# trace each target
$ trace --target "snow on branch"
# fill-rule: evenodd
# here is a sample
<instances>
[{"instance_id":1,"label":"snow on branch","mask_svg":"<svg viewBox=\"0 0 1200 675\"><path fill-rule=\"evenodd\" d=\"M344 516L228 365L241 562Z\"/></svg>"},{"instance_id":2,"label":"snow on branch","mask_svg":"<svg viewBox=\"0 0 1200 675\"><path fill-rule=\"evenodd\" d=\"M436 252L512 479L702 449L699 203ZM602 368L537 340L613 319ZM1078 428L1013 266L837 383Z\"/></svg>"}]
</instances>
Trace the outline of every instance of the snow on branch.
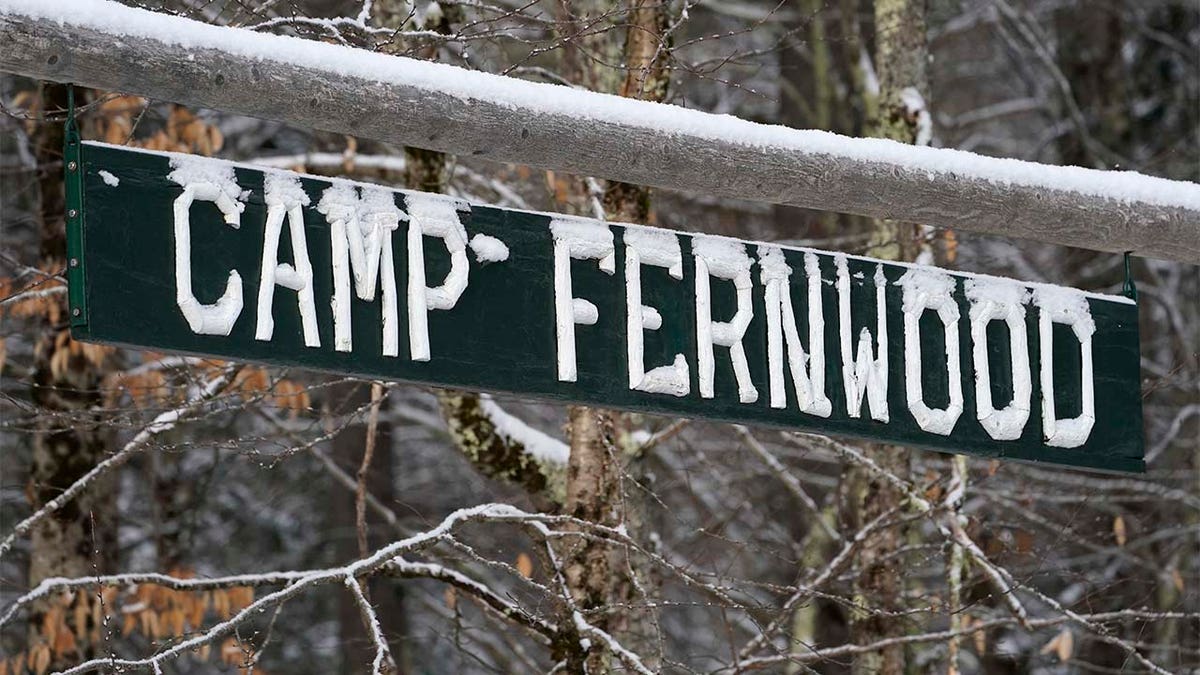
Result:
<instances>
[{"instance_id":1,"label":"snow on branch","mask_svg":"<svg viewBox=\"0 0 1200 675\"><path fill-rule=\"evenodd\" d=\"M546 496L556 502L561 502L565 494L565 471L569 450L565 443L531 427L499 406L489 395L455 391L440 391L438 397L449 431L457 446L484 475L520 485L532 494Z\"/></svg>"},{"instance_id":2,"label":"snow on branch","mask_svg":"<svg viewBox=\"0 0 1200 675\"><path fill-rule=\"evenodd\" d=\"M349 574L342 581L349 590L362 616L376 650L372 665L372 674L377 675L394 670L394 663L377 615L366 596L358 580Z\"/></svg>"},{"instance_id":3,"label":"snow on branch","mask_svg":"<svg viewBox=\"0 0 1200 675\"><path fill-rule=\"evenodd\" d=\"M401 556L424 551L441 542L455 542L456 530L470 522L485 522L533 525L549 539L562 533L552 525L594 527L602 538L630 541L627 536L615 529L596 526L576 519L530 513L505 504L488 503L455 511L431 529L404 538L376 550L373 554L340 567L297 571L283 571L203 579L175 577L157 573L98 576L74 579L50 578L19 598L0 616L0 627L10 621L18 612L55 593L105 586L116 587L153 584L180 591L209 591L221 588L282 586L277 590L261 595L228 618L188 634L185 638L145 658L119 658L113 655L87 660L63 671L64 675L72 675L105 668L127 669L146 668L159 671L166 662L232 634L262 612L320 585L343 583L354 598L375 649L372 667L374 673L386 673L395 667L376 612L362 590L361 582L375 574L436 580L456 587L498 616L525 627L549 644L565 635L594 638L630 669L643 674L651 673L640 657L611 635L587 621L578 610L574 610L570 594L564 586L560 601L573 608L565 622L555 623L540 617L466 574L438 564L407 561Z\"/></svg>"},{"instance_id":4,"label":"snow on branch","mask_svg":"<svg viewBox=\"0 0 1200 675\"><path fill-rule=\"evenodd\" d=\"M128 462L132 457L148 448L150 441L160 434L172 430L182 421L196 414L231 382L241 367L230 366L197 389L183 405L160 414L148 425L137 434L116 453L99 463L60 494L20 522L0 543L0 558L10 550L18 538L26 534L37 524L66 505L97 479Z\"/></svg>"}]
</instances>

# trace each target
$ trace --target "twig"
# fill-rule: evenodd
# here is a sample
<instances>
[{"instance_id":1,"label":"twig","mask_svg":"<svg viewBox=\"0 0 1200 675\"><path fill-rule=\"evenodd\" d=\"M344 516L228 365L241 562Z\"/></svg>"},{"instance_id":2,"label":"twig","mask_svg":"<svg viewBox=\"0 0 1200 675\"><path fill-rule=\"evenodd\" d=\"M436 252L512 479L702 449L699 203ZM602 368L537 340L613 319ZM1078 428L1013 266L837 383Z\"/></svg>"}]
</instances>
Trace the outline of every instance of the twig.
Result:
<instances>
[{"instance_id":1,"label":"twig","mask_svg":"<svg viewBox=\"0 0 1200 675\"><path fill-rule=\"evenodd\" d=\"M134 456L147 448L150 440L160 434L175 428L179 422L193 415L225 388L241 367L236 366L225 369L222 373L210 380L183 405L160 414L121 449L112 456L99 463L60 494L22 521L0 544L0 558L9 551L17 539L30 531L34 526L78 496L84 489L98 478L125 464Z\"/></svg>"},{"instance_id":2,"label":"twig","mask_svg":"<svg viewBox=\"0 0 1200 675\"><path fill-rule=\"evenodd\" d=\"M373 381L371 385L370 405L363 458L357 474L357 480L355 494L356 529L360 556L365 558L368 553L368 539L367 534L366 511L367 478L375 449L380 406L384 394L382 384Z\"/></svg>"}]
</instances>

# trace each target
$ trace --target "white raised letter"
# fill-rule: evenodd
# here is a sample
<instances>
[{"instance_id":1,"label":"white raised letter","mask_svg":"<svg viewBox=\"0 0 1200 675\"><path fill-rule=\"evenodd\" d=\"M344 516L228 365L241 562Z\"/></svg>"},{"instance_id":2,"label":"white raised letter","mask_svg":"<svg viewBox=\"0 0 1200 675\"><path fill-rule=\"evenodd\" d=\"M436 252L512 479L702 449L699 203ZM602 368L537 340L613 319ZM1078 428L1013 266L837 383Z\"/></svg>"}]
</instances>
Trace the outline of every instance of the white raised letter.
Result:
<instances>
[{"instance_id":1,"label":"white raised letter","mask_svg":"<svg viewBox=\"0 0 1200 675\"><path fill-rule=\"evenodd\" d=\"M243 291L241 277L236 270L230 270L224 293L214 304L201 304L192 292L190 236L190 208L194 200L213 201L221 212L226 224L236 229L240 227L240 216L245 204L236 199L238 191L232 167L228 165L205 166L209 172L216 172L215 182L208 176L190 174L185 167L179 168L168 177L184 186L183 192L174 202L176 302L194 333L228 336L243 307ZM177 159L171 159L172 167L179 167Z\"/></svg>"},{"instance_id":2,"label":"white raised letter","mask_svg":"<svg viewBox=\"0 0 1200 675\"><path fill-rule=\"evenodd\" d=\"M751 261L742 243L731 239L699 235L693 238L693 252L696 263L696 279L695 284L699 383L701 398L714 398L715 361L714 356L714 345L729 347L738 387L739 401L743 403L754 403L759 395L751 380L742 340L753 315L751 296ZM713 322L712 317L710 276L733 281L736 289L736 312L728 322Z\"/></svg>"},{"instance_id":3,"label":"white raised letter","mask_svg":"<svg viewBox=\"0 0 1200 675\"><path fill-rule=\"evenodd\" d=\"M787 398L784 371L785 351L801 412L828 418L832 411L832 404L825 393L825 368L823 304L820 287L821 281L817 257L812 253L805 253L804 259L807 287L807 300L810 354L806 354L798 333L790 290L789 280L792 270L786 262L782 250L774 246L759 245L758 250L761 279L765 289L770 385L770 403L773 408L786 408Z\"/></svg>"},{"instance_id":4,"label":"white raised letter","mask_svg":"<svg viewBox=\"0 0 1200 675\"><path fill-rule=\"evenodd\" d=\"M551 221L550 226L554 244L554 291L557 349L557 374L560 381L577 381L577 371L574 324L593 325L598 321L598 309L589 301L572 296L571 259L593 259L598 260L600 269L610 275L615 273L615 248L611 231L601 222L587 219L558 217Z\"/></svg>"},{"instance_id":5,"label":"white raised letter","mask_svg":"<svg viewBox=\"0 0 1200 675\"><path fill-rule=\"evenodd\" d=\"M903 300L905 347L906 396L909 409L917 423L923 430L940 435L950 435L963 410L963 396L961 382L959 342L957 322L960 316L957 304L952 297L955 281L950 275L930 270L911 269L898 281L903 290ZM943 326L949 389L949 403L945 409L931 409L923 399L921 340L919 322L926 309L936 310Z\"/></svg>"},{"instance_id":6,"label":"white raised letter","mask_svg":"<svg viewBox=\"0 0 1200 675\"><path fill-rule=\"evenodd\" d=\"M888 378L887 329L885 305L885 279L882 265L877 265L874 277L877 323L877 354L872 353L872 338L870 330L864 327L860 333L857 354L851 354L850 282L847 263L845 255L837 255L835 258L839 299L840 352L848 416L856 418L860 416L865 392L869 404L872 418L883 423L889 421L889 415L887 398Z\"/></svg>"},{"instance_id":7,"label":"white raised letter","mask_svg":"<svg viewBox=\"0 0 1200 675\"><path fill-rule=\"evenodd\" d=\"M268 208L264 239L261 275L258 297L256 339L266 341L272 338L274 325L272 313L275 285L297 291L305 344L309 347L320 347L313 294L312 271L307 249L302 208L310 202L298 179L287 174L267 172L264 177L265 202ZM284 218L288 221L294 261L294 265L277 263L279 241Z\"/></svg>"},{"instance_id":8,"label":"white raised letter","mask_svg":"<svg viewBox=\"0 0 1200 675\"><path fill-rule=\"evenodd\" d=\"M624 229L627 312L627 349L629 384L630 389L654 393L684 396L690 392L689 367L683 354L676 354L672 364L655 367L646 373L644 362L644 330L657 330L661 327L662 319L656 308L642 304L641 280L641 265L650 265L666 268L674 279L682 279L683 271L681 247L674 233L646 228L628 227Z\"/></svg>"},{"instance_id":9,"label":"white raised letter","mask_svg":"<svg viewBox=\"0 0 1200 675\"><path fill-rule=\"evenodd\" d=\"M382 287L382 355L398 356L398 303L392 246L392 234L398 227L400 221L408 218L395 206L393 192L379 188L365 188L361 201L351 184L336 183L324 191L317 208L331 225L330 235L334 293L331 302L334 320L335 351L349 352L352 348L350 278L353 274L355 292L361 300L373 301L377 285Z\"/></svg>"},{"instance_id":10,"label":"white raised letter","mask_svg":"<svg viewBox=\"0 0 1200 675\"><path fill-rule=\"evenodd\" d=\"M420 193L406 193L405 198L409 216L408 243L409 282L408 289L409 332L411 359L417 361L428 361L431 355L428 328L428 310L447 310L453 308L468 285L468 260L466 252L467 240L466 232L458 216L457 209L465 203L450 198ZM444 243L451 257L451 268L442 284L436 287L427 287L423 245L424 234L440 238Z\"/></svg>"},{"instance_id":11,"label":"white raised letter","mask_svg":"<svg viewBox=\"0 0 1200 675\"><path fill-rule=\"evenodd\" d=\"M1093 380L1092 339L1095 328L1086 297L1081 293L1070 289L1053 287L1040 287L1034 291L1034 302L1039 308L1039 330L1041 361L1040 377L1042 393L1043 431L1047 445L1066 448L1079 447L1087 441L1095 421ZM1068 420L1056 418L1053 367L1053 322L1071 326L1081 348L1081 414Z\"/></svg>"},{"instance_id":12,"label":"white raised letter","mask_svg":"<svg viewBox=\"0 0 1200 675\"><path fill-rule=\"evenodd\" d=\"M1014 440L1019 439L1028 420L1031 408L1031 376L1025 322L1028 291L1016 283L1004 280L978 278L965 281L965 294L971 304L970 314L975 380L977 418L990 437L996 440ZM1013 385L1012 399L1004 409L996 410L992 399L990 366L987 354L987 327L993 319L1003 319L1009 332L1011 378Z\"/></svg>"}]
</instances>

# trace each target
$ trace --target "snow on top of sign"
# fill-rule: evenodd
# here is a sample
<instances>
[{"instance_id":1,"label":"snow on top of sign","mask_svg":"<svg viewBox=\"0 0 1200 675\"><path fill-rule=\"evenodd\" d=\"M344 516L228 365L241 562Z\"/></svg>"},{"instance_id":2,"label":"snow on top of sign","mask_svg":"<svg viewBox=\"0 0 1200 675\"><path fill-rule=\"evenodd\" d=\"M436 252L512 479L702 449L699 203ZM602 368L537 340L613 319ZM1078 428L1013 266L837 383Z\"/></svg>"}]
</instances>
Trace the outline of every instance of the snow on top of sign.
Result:
<instances>
[{"instance_id":1,"label":"snow on top of sign","mask_svg":"<svg viewBox=\"0 0 1200 675\"><path fill-rule=\"evenodd\" d=\"M567 445L529 426L525 422L503 410L489 395L483 394L479 399L480 410L492 423L498 433L511 441L521 443L530 454L537 460L555 465L565 465L569 457L569 449Z\"/></svg>"},{"instance_id":2,"label":"snow on top of sign","mask_svg":"<svg viewBox=\"0 0 1200 675\"><path fill-rule=\"evenodd\" d=\"M618 225L629 227L631 226L637 229L626 229L623 234L623 242L627 245L636 247L643 256L648 255L657 259L667 260L680 256L680 250L677 233L667 230L663 230L622 223Z\"/></svg>"},{"instance_id":3,"label":"snow on top of sign","mask_svg":"<svg viewBox=\"0 0 1200 675\"><path fill-rule=\"evenodd\" d=\"M546 213L545 215L551 216L550 230L555 238L568 238L591 242L598 245L611 246L613 242L613 236L608 223L588 217L563 214Z\"/></svg>"},{"instance_id":4,"label":"snow on top of sign","mask_svg":"<svg viewBox=\"0 0 1200 675\"><path fill-rule=\"evenodd\" d=\"M624 244L636 251L637 255L643 262L668 268L670 275L677 279L683 279L682 252L678 237L675 233L663 230L626 225L622 235Z\"/></svg>"},{"instance_id":5,"label":"snow on top of sign","mask_svg":"<svg viewBox=\"0 0 1200 675\"><path fill-rule=\"evenodd\" d=\"M781 249L775 245L758 245L757 250L761 274L761 280L764 284L773 280L781 280L786 281L792 272L791 267L787 264Z\"/></svg>"},{"instance_id":6,"label":"snow on top of sign","mask_svg":"<svg viewBox=\"0 0 1200 675\"><path fill-rule=\"evenodd\" d=\"M341 180L335 180L332 185L324 190L316 208L322 214L333 220L350 221L358 207L359 199L353 182Z\"/></svg>"},{"instance_id":7,"label":"snow on top of sign","mask_svg":"<svg viewBox=\"0 0 1200 675\"><path fill-rule=\"evenodd\" d=\"M264 197L267 204L276 203L284 205L288 208L310 204L310 198L303 188L297 174L267 169L264 173Z\"/></svg>"},{"instance_id":8,"label":"snow on top of sign","mask_svg":"<svg viewBox=\"0 0 1200 675\"><path fill-rule=\"evenodd\" d=\"M1006 279L988 278L968 278L964 284L964 291L967 298L972 302L977 303L989 300L1002 304L1011 305L1021 305L1029 301L1029 290L1018 282Z\"/></svg>"},{"instance_id":9,"label":"snow on top of sign","mask_svg":"<svg viewBox=\"0 0 1200 675\"><path fill-rule=\"evenodd\" d=\"M405 202L407 214L417 222L425 224L428 232L428 226L437 223L457 230L460 240L465 244L468 238L460 219L457 214L458 210L469 211L471 206L462 199L446 195L418 192L405 192ZM369 188L364 187L364 195ZM383 190L375 186L374 190Z\"/></svg>"},{"instance_id":10,"label":"snow on top of sign","mask_svg":"<svg viewBox=\"0 0 1200 675\"><path fill-rule=\"evenodd\" d=\"M170 157L169 165L173 170L167 175L168 179L181 185L196 183L210 183L216 186L233 200L238 200L243 192L236 182L233 163L192 155L176 153L166 153Z\"/></svg>"},{"instance_id":11,"label":"snow on top of sign","mask_svg":"<svg viewBox=\"0 0 1200 675\"><path fill-rule=\"evenodd\" d=\"M394 191L381 187L372 187L364 186L361 191L361 208L366 217L360 224L360 228L369 228L372 223L379 221L374 219L381 219L389 227L394 229L398 222L408 220L408 216L396 204Z\"/></svg>"},{"instance_id":12,"label":"snow on top of sign","mask_svg":"<svg viewBox=\"0 0 1200 675\"><path fill-rule=\"evenodd\" d=\"M679 232L657 227L622 223L609 223L585 217L526 210L518 211L546 216L551 219L550 229L559 236L590 237L598 239L596 243L611 245L613 235L609 226L634 227L641 231L661 233L665 236L681 236ZM174 181L182 165L188 167L188 171L210 176L227 176L232 180L234 167L255 171L264 171L264 167L220 159L116 145L93 141L84 141L85 145L114 148L129 152L134 152L170 158L171 166L176 169L170 176ZM1125 304L1135 304L1134 300L1123 296L1070 289L1047 283L1018 280L993 275L953 270L952 276L980 282L995 282L999 284L1014 284L1026 289L1062 289L1077 293L1084 297ZM772 247L782 250L826 256L836 256L869 264L882 263L890 266L914 269L929 269L913 263L886 261L866 256L845 254L824 250L773 243L748 241L717 235L696 235L707 240L723 240L744 247L748 245ZM400 189L382 188L375 184L308 174L297 174L301 177L346 188L383 189L409 196L426 194ZM435 198L454 201L468 209L470 202L441 195L428 195ZM236 181L226 186L239 195ZM864 278L859 271L851 275L858 279Z\"/></svg>"},{"instance_id":13,"label":"snow on top of sign","mask_svg":"<svg viewBox=\"0 0 1200 675\"><path fill-rule=\"evenodd\" d=\"M956 284L955 278L942 271L932 268L911 268L898 280L897 285L905 288L904 301L904 311L910 311L912 305L920 300L922 296L930 298L943 297L949 297L954 291Z\"/></svg>"},{"instance_id":14,"label":"snow on top of sign","mask_svg":"<svg viewBox=\"0 0 1200 675\"><path fill-rule=\"evenodd\" d=\"M1094 321L1089 310L1086 298L1083 293L1070 288L1051 286L1044 286L1035 289L1033 296L1035 304L1050 315L1055 320L1067 322L1074 320L1076 332L1091 334L1095 329Z\"/></svg>"},{"instance_id":15,"label":"snow on top of sign","mask_svg":"<svg viewBox=\"0 0 1200 675\"><path fill-rule=\"evenodd\" d=\"M737 239L705 234L697 234L692 237L692 250L694 255L702 257L712 270L717 271L732 277L742 270L749 270L751 262L746 250L746 242Z\"/></svg>"},{"instance_id":16,"label":"snow on top of sign","mask_svg":"<svg viewBox=\"0 0 1200 675\"><path fill-rule=\"evenodd\" d=\"M108 0L73 0L69 2L47 2L43 0L0 0L0 12L54 21L62 25L83 26L119 35L152 39L187 49L213 49L251 60L282 62L373 82L402 85L451 95L465 102L484 101L512 108L534 108L543 113L614 123L780 151L798 151L896 165L914 172L979 179L1002 185L1012 184L1103 197L1123 202L1142 201L1168 207L1200 209L1200 184L1156 178L1135 173L1047 165L1012 159L984 157L970 152L905 145L891 140L850 138L818 130L799 130L756 123L731 116L518 79L321 42L214 25L122 5Z\"/></svg>"},{"instance_id":17,"label":"snow on top of sign","mask_svg":"<svg viewBox=\"0 0 1200 675\"><path fill-rule=\"evenodd\" d=\"M481 263L489 262L502 262L508 259L510 252L506 244L497 238L480 233L475 235L470 241L469 245L475 254L477 261Z\"/></svg>"}]
</instances>

